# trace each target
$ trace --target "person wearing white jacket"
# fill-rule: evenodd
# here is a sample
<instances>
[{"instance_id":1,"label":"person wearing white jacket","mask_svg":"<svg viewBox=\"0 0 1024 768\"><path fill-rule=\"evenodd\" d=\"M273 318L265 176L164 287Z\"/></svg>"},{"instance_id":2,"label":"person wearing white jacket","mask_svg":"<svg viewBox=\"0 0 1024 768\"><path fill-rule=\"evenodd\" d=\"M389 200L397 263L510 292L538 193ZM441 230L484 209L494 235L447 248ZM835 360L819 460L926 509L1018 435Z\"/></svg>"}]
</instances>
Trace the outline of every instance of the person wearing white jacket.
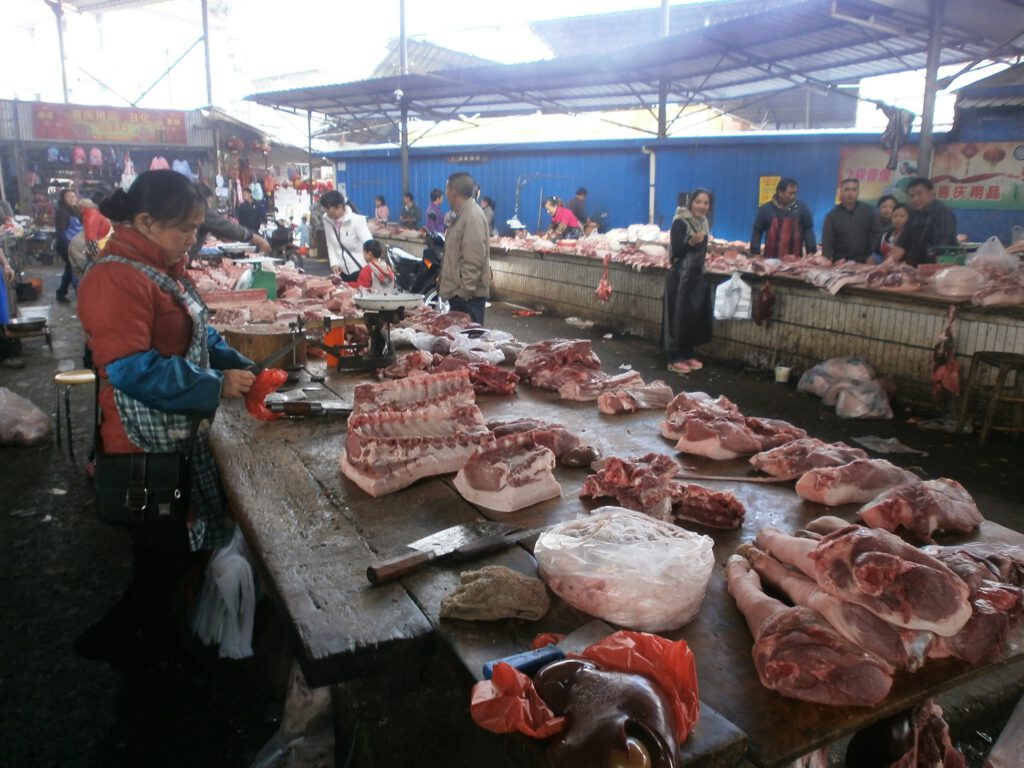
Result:
<instances>
[{"instance_id":1,"label":"person wearing white jacket","mask_svg":"<svg viewBox=\"0 0 1024 768\"><path fill-rule=\"evenodd\" d=\"M341 276L344 281L351 282L357 280L361 269L366 265L362 255L364 242L374 238L368 227L366 217L354 212L342 193L333 190L324 194L320 199L320 203L325 213L323 220L329 262L333 273Z\"/></svg>"}]
</instances>

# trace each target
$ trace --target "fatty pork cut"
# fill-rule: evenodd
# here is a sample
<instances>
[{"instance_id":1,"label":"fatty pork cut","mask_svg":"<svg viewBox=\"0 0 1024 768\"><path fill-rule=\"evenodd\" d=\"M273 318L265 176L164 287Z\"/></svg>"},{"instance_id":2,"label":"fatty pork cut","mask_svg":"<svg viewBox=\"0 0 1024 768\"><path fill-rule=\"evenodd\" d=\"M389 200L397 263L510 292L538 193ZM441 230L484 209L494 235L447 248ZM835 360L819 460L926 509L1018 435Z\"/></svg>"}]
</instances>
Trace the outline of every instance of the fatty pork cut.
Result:
<instances>
[{"instance_id":1,"label":"fatty pork cut","mask_svg":"<svg viewBox=\"0 0 1024 768\"><path fill-rule=\"evenodd\" d=\"M917 476L882 459L858 459L842 466L812 469L804 473L796 483L796 492L802 499L830 506L837 506L850 503L863 503L869 501L890 488L917 480Z\"/></svg>"},{"instance_id":2,"label":"fatty pork cut","mask_svg":"<svg viewBox=\"0 0 1024 768\"><path fill-rule=\"evenodd\" d=\"M868 459L868 454L862 449L851 447L841 442L829 443L813 438L806 437L787 442L780 446L756 454L750 458L750 462L757 470L781 479L796 479L809 470L818 468L842 466L858 459Z\"/></svg>"},{"instance_id":3,"label":"fatty pork cut","mask_svg":"<svg viewBox=\"0 0 1024 768\"><path fill-rule=\"evenodd\" d=\"M593 353L590 340L551 339L528 345L518 355L515 366L515 372L522 381L539 388L557 390L565 383L571 380L588 381L594 379L594 372L600 373L601 364L599 358Z\"/></svg>"},{"instance_id":4,"label":"fatty pork cut","mask_svg":"<svg viewBox=\"0 0 1024 768\"><path fill-rule=\"evenodd\" d=\"M787 697L817 703L838 706L874 706L886 698L892 685L892 679L884 663L842 637L815 611L802 607L789 607L764 593L760 580L745 558L733 554L726 566L727 587L745 618L755 641L752 652L755 667L763 685Z\"/></svg>"},{"instance_id":5,"label":"fatty pork cut","mask_svg":"<svg viewBox=\"0 0 1024 768\"><path fill-rule=\"evenodd\" d=\"M779 560L800 570L828 592L841 599L861 605L887 622L909 629L927 630L942 636L955 635L971 617L970 591L966 583L945 565L886 531L855 526L848 526L827 535L819 541L791 536L771 528L763 528L756 537L756 544Z\"/></svg>"},{"instance_id":6,"label":"fatty pork cut","mask_svg":"<svg viewBox=\"0 0 1024 768\"><path fill-rule=\"evenodd\" d=\"M446 373L425 375L355 387L355 409L348 422L344 449L340 463L343 474L372 496L380 496L403 488L424 477L458 471L479 447L493 445L494 438L475 403L468 373L465 369Z\"/></svg>"},{"instance_id":7,"label":"fatty pork cut","mask_svg":"<svg viewBox=\"0 0 1024 768\"><path fill-rule=\"evenodd\" d=\"M600 412L610 415L622 413L630 413L645 409L655 410L664 409L673 398L673 392L670 386L659 379L648 384L640 386L620 387L605 390L598 396L598 405Z\"/></svg>"},{"instance_id":8,"label":"fatty pork cut","mask_svg":"<svg viewBox=\"0 0 1024 768\"><path fill-rule=\"evenodd\" d=\"M879 658L895 669L903 669L913 672L922 666L936 635L927 631L900 628L885 621L861 606L842 600L820 588L816 581L782 563L756 547L751 547L744 554L749 558L754 568L762 578L783 592L793 603L817 611L838 632L849 641Z\"/></svg>"},{"instance_id":9,"label":"fatty pork cut","mask_svg":"<svg viewBox=\"0 0 1024 768\"><path fill-rule=\"evenodd\" d=\"M507 435L497 440L492 446L481 448L474 453L456 475L454 485L461 495L472 504L500 512L512 512L561 495L561 488L552 473L555 463L555 455L551 450L535 442L530 432Z\"/></svg>"},{"instance_id":10,"label":"fatty pork cut","mask_svg":"<svg viewBox=\"0 0 1024 768\"><path fill-rule=\"evenodd\" d=\"M860 509L857 514L868 526L895 532L901 527L909 531L925 542L933 543L932 534L936 531L970 532L979 526L983 518L970 494L955 480L941 478L937 480L925 481L918 480L895 487L876 498Z\"/></svg>"},{"instance_id":11,"label":"fatty pork cut","mask_svg":"<svg viewBox=\"0 0 1024 768\"><path fill-rule=\"evenodd\" d=\"M666 407L666 415L661 424L661 432L664 437L676 441L676 450L717 460L724 460L752 454L761 450L761 441L748 425L737 407L724 396L713 399L704 392L682 393L676 396Z\"/></svg>"}]
</instances>

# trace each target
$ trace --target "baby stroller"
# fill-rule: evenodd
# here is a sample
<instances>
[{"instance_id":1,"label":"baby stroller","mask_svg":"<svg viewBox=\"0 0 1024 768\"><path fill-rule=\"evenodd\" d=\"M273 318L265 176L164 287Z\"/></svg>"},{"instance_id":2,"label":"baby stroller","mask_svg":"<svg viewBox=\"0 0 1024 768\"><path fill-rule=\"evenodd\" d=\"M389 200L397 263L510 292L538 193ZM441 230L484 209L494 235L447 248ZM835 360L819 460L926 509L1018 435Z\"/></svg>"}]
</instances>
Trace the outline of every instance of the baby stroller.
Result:
<instances>
[{"instance_id":1,"label":"baby stroller","mask_svg":"<svg viewBox=\"0 0 1024 768\"><path fill-rule=\"evenodd\" d=\"M443 313L448 312L448 302L444 301L438 294L437 288L443 261L444 243L443 234L427 233L427 246L424 250L422 257L418 257L398 247L388 245L387 254L396 275L396 285L400 291L425 295L424 303Z\"/></svg>"}]
</instances>

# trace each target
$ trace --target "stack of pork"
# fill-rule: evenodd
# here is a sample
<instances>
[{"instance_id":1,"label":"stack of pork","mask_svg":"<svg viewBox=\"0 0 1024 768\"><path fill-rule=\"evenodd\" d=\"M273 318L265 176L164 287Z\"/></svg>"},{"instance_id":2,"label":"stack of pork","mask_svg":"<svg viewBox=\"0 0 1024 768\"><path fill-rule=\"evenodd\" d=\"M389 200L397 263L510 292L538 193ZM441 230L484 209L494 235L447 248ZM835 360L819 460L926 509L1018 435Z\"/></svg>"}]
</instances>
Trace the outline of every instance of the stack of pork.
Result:
<instances>
[{"instance_id":1,"label":"stack of pork","mask_svg":"<svg viewBox=\"0 0 1024 768\"><path fill-rule=\"evenodd\" d=\"M662 434L677 441L676 450L718 460L750 455L753 467L776 480L795 480L799 497L824 505L863 504L857 513L863 525L849 525L839 518L821 518L799 537L770 528L759 530L754 546L731 558L726 570L729 586L756 639L752 654L762 683L784 695L818 703L871 706L886 698L894 670L916 671L927 658L953 657L975 665L998 652L1024 605L1024 547L972 544L938 547L933 538L937 532L968 533L984 521L970 494L957 482L947 478L925 481L908 471L839 442L830 444L772 425L779 440L775 447L757 449L766 431L723 397L713 399L703 393L680 393L667 408ZM762 579L789 597L792 607L764 593ZM896 530L929 545L919 550L895 534Z\"/></svg>"},{"instance_id":2,"label":"stack of pork","mask_svg":"<svg viewBox=\"0 0 1024 768\"><path fill-rule=\"evenodd\" d=\"M188 271L188 275L213 313L212 322L218 327L277 324L286 330L287 324L301 317L304 322L320 321L327 315L338 317L352 317L361 315L353 304L354 292L337 278L312 276L290 266L277 266L274 270L277 300L269 300L265 290L235 290L248 267L226 260L217 265L195 263Z\"/></svg>"}]
</instances>

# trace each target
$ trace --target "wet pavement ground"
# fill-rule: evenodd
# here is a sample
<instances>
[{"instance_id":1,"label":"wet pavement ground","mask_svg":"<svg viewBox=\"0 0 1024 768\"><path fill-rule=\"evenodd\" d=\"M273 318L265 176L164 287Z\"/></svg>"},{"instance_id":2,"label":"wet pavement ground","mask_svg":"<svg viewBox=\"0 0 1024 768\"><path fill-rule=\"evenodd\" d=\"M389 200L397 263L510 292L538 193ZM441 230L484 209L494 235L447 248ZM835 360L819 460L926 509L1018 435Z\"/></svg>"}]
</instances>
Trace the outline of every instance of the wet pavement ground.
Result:
<instances>
[{"instance_id":1,"label":"wet pavement ground","mask_svg":"<svg viewBox=\"0 0 1024 768\"><path fill-rule=\"evenodd\" d=\"M239 662L198 654L173 674L127 680L104 663L81 660L72 650L71 641L115 600L129 577L130 559L127 535L95 520L84 464L91 442L92 388L80 387L72 392L75 460L53 442L27 448L0 447L0 616L0 768L59 766L247 766L277 729L289 661L282 631L264 603L257 620L256 657ZM608 373L629 364L649 381L660 377L674 388L727 395L747 414L786 419L824 440L845 440L868 434L896 439L927 454L902 454L885 457L926 477L952 477L968 487L986 518L1018 530L1024 529L1024 442L996 434L983 449L974 436L922 430L907 420L934 417L938 412L898 406L891 421L846 421L811 396L796 393L795 382L776 384L771 374L723 361L707 360L704 369L684 377L667 371L655 343L617 335L606 338L604 328L583 329L551 316L516 317L513 307L496 303L488 311L488 323L528 342L559 336L590 338ZM58 304L54 297L59 268L33 265L28 275L45 279L43 299L25 306L49 307L54 353L37 337L24 341L25 370L0 369L0 385L30 399L49 415L54 411L53 374L81 366L82 334L72 304ZM998 734L1013 702L1002 701L956 730L973 766L980 766L989 740ZM449 759L426 752L424 765L476 765L471 755ZM408 715L436 718L436 698ZM446 707L459 707L459 698L446 690ZM311 271L323 271L324 264L312 263Z\"/></svg>"}]
</instances>

